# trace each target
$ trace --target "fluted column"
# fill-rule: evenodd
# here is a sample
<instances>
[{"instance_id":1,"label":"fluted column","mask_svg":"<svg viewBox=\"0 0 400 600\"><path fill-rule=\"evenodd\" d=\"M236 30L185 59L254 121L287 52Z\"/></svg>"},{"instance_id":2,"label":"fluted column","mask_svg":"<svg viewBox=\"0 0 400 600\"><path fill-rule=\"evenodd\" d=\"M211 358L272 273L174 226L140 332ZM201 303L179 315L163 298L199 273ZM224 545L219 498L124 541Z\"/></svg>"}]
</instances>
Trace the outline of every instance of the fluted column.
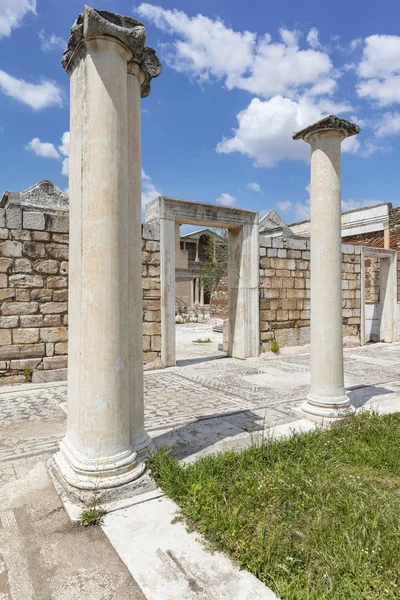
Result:
<instances>
[{"instance_id":1,"label":"fluted column","mask_svg":"<svg viewBox=\"0 0 400 600\"><path fill-rule=\"evenodd\" d=\"M130 18L86 7L73 26L67 49L63 57L63 65L70 77L71 94L70 143L70 260L69 305L70 331L69 343L67 432L54 459L53 470L83 503L90 497L85 492L96 489L103 500L132 493L132 484L143 486L144 463L138 459L137 452L146 441L143 425L143 394L141 296L141 176L140 97L149 94L149 80L161 71L153 50L144 47L145 33L143 25Z\"/></svg>"},{"instance_id":2,"label":"fluted column","mask_svg":"<svg viewBox=\"0 0 400 600\"><path fill-rule=\"evenodd\" d=\"M341 418L351 412L350 402L344 387L343 357L342 316L341 232L341 143L344 138L359 133L360 129L357 125L334 116L330 116L294 134L293 139L302 139L311 145L311 389L306 401L302 406L302 410L310 419L319 420Z\"/></svg>"}]
</instances>

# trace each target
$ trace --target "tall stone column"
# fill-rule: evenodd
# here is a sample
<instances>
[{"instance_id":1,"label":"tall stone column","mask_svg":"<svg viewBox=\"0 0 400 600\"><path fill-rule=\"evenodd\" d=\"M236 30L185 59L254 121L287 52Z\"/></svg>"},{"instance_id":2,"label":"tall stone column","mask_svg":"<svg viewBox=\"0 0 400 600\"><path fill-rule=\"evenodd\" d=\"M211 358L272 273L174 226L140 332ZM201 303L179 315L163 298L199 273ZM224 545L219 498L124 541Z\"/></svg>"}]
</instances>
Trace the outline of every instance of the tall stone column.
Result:
<instances>
[{"instance_id":1,"label":"tall stone column","mask_svg":"<svg viewBox=\"0 0 400 600\"><path fill-rule=\"evenodd\" d=\"M200 306L204 306L204 285L203 281L200 281Z\"/></svg>"},{"instance_id":2,"label":"tall stone column","mask_svg":"<svg viewBox=\"0 0 400 600\"><path fill-rule=\"evenodd\" d=\"M136 488L144 487L144 464L138 459L137 451L146 441L143 425L143 394L141 296L141 175L140 98L149 95L151 77L159 75L161 67L152 49L145 47L145 27L136 20L86 6L73 26L67 48L63 56L63 66L70 77L71 95L70 138L70 225L69 340L67 432L53 461L52 471L77 499L85 502L95 488L103 501L132 494Z\"/></svg>"},{"instance_id":3,"label":"tall stone column","mask_svg":"<svg viewBox=\"0 0 400 600\"><path fill-rule=\"evenodd\" d=\"M344 386L343 358L342 315L341 233L341 142L345 138L359 133L360 128L355 124L331 115L308 127L294 134L293 139L302 139L311 145L311 389L306 401L301 407L305 415L314 420L327 420L340 418L352 411Z\"/></svg>"},{"instance_id":4,"label":"tall stone column","mask_svg":"<svg viewBox=\"0 0 400 600\"><path fill-rule=\"evenodd\" d=\"M195 304L198 305L199 305L200 301L200 282L199 277L196 277L195 280Z\"/></svg>"}]
</instances>

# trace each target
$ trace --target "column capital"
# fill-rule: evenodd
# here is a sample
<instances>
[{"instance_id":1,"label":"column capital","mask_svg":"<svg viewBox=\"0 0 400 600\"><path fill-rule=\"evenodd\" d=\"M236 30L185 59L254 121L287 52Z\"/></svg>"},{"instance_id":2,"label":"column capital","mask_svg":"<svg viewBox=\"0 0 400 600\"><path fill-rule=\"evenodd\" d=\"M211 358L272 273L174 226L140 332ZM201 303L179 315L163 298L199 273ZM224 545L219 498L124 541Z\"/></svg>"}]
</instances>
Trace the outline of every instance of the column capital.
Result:
<instances>
[{"instance_id":1,"label":"column capital","mask_svg":"<svg viewBox=\"0 0 400 600\"><path fill-rule=\"evenodd\" d=\"M143 75L141 83L141 96L146 97L150 92L150 80L161 73L161 63L155 54L155 50L145 45L146 33L144 25L135 19L106 11L95 9L86 5L82 13L77 18L71 29L70 37L62 58L62 66L70 77L79 62L86 54L88 41L92 39L110 37L120 42L127 50L130 56L128 62L137 64Z\"/></svg>"},{"instance_id":2,"label":"column capital","mask_svg":"<svg viewBox=\"0 0 400 600\"><path fill-rule=\"evenodd\" d=\"M343 139L350 136L357 135L360 131L360 127L356 124L333 115L330 115L310 125L303 129L296 132L292 136L294 140L302 139L308 143L312 142L312 136L315 134L319 134L336 132Z\"/></svg>"}]
</instances>

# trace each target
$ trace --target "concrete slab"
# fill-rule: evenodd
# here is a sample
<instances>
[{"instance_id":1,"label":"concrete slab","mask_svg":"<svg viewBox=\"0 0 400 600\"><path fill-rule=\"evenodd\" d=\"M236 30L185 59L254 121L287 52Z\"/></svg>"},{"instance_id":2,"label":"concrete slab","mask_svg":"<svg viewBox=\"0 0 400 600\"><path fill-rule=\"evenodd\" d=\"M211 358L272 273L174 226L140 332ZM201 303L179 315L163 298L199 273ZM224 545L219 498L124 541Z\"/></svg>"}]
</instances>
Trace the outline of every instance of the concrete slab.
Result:
<instances>
[{"instance_id":1,"label":"concrete slab","mask_svg":"<svg viewBox=\"0 0 400 600\"><path fill-rule=\"evenodd\" d=\"M240 569L221 553L210 553L199 540L197 534L187 532L184 524L178 522L172 523L180 510L175 503L167 498L162 498L106 515L103 530L143 591L148 600L277 600L275 594L251 574Z\"/></svg>"}]
</instances>

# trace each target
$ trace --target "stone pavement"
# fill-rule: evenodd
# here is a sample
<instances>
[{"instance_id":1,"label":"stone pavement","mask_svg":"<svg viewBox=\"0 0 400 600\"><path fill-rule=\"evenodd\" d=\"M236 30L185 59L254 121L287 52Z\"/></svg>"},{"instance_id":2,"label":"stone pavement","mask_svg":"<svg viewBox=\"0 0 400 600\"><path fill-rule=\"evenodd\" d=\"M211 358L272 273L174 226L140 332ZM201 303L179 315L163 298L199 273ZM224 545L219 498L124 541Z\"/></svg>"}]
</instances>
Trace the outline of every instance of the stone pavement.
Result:
<instances>
[{"instance_id":1,"label":"stone pavement","mask_svg":"<svg viewBox=\"0 0 400 600\"><path fill-rule=\"evenodd\" d=\"M193 364L194 360L201 358L209 359L212 358L225 357L227 354L218 349L218 346L223 343L223 333L213 332L213 325L202 323L187 323L183 324L176 324L176 360L178 366ZM200 344L193 341L199 339L210 339L211 343Z\"/></svg>"},{"instance_id":2,"label":"stone pavement","mask_svg":"<svg viewBox=\"0 0 400 600\"><path fill-rule=\"evenodd\" d=\"M66 416L66 383L39 385L29 384L0 388L0 600L15 600L35 598L66 600L78 598L101 600L108 598L145 598L102 533L90 531L69 524L48 478L45 468L46 461L55 452L64 433ZM204 357L197 358L199 362L145 374L145 424L156 445L174 444L180 457L187 462L200 454L233 447L244 447L267 428L289 428L299 420L292 411L307 394L309 382L309 355L290 356L265 354L258 358L243 361L225 358L204 362ZM400 410L400 344L378 344L344 350L345 380L352 402L357 408L378 406L382 412Z\"/></svg>"}]
</instances>

